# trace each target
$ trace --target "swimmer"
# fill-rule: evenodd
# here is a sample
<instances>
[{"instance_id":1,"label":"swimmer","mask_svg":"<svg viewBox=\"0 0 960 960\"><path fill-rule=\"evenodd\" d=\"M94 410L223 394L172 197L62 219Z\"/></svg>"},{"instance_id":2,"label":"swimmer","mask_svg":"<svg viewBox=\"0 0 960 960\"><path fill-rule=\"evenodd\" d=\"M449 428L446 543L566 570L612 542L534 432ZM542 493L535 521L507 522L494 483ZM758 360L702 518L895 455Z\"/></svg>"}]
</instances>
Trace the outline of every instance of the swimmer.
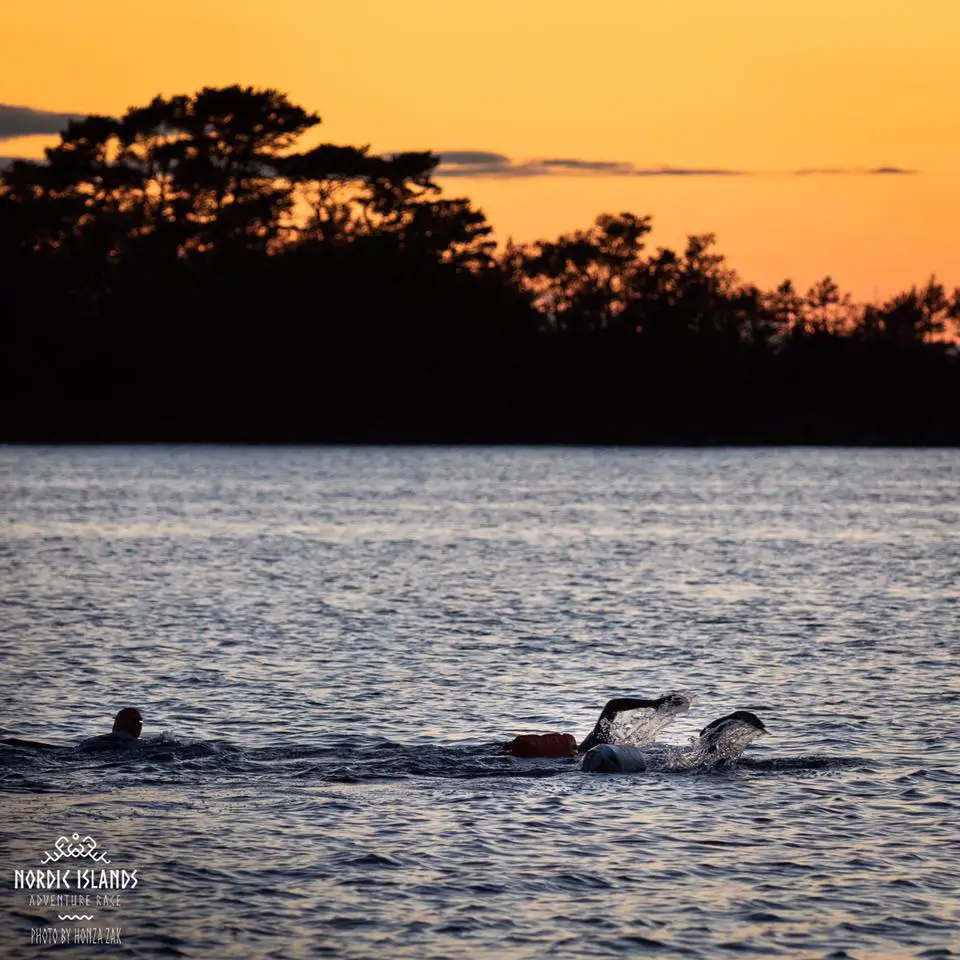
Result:
<instances>
[{"instance_id":1,"label":"swimmer","mask_svg":"<svg viewBox=\"0 0 960 960\"><path fill-rule=\"evenodd\" d=\"M127 707L120 710L115 717L111 733L90 738L78 744L77 749L83 751L91 751L129 749L137 746L137 742L142 730L142 716L136 708Z\"/></svg>"},{"instance_id":2,"label":"swimmer","mask_svg":"<svg viewBox=\"0 0 960 960\"><path fill-rule=\"evenodd\" d=\"M766 728L756 715L748 711L739 710L713 721L701 730L692 756L711 757L711 763L735 761L749 743L759 735L767 732ZM641 749L635 746L603 743L591 748L584 757L582 768L585 772L609 773L618 772L641 772L647 768L647 759Z\"/></svg>"},{"instance_id":3,"label":"swimmer","mask_svg":"<svg viewBox=\"0 0 960 960\"><path fill-rule=\"evenodd\" d=\"M548 758L571 757L586 753L596 746L612 743L612 726L618 714L636 709L651 708L670 713L684 712L690 708L690 699L680 694L669 694L656 699L634 698L616 698L607 702L590 734L578 745L576 739L570 734L549 733L545 734L526 734L518 736L504 746L505 751L514 756L529 758Z\"/></svg>"},{"instance_id":4,"label":"swimmer","mask_svg":"<svg viewBox=\"0 0 960 960\"><path fill-rule=\"evenodd\" d=\"M142 730L142 717L138 710L129 706L120 710L115 717L111 733L90 738L77 745L75 749L83 751L91 751L129 749L136 746ZM4 745L36 750L61 750L70 748L52 744L16 738L4 738L0 743Z\"/></svg>"},{"instance_id":5,"label":"swimmer","mask_svg":"<svg viewBox=\"0 0 960 960\"><path fill-rule=\"evenodd\" d=\"M713 721L702 729L699 734L701 744L711 753L717 753L725 738L735 737L746 742L758 735L767 732L766 728L756 715L749 711L739 710Z\"/></svg>"}]
</instances>

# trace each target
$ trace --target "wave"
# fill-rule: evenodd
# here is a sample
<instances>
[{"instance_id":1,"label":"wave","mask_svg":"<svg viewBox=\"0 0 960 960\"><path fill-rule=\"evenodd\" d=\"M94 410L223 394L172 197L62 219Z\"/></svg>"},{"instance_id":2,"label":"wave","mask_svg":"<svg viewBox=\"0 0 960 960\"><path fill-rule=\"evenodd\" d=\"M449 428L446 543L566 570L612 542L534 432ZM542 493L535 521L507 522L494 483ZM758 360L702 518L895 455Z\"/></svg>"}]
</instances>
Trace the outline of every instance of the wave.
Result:
<instances>
[{"instance_id":1,"label":"wave","mask_svg":"<svg viewBox=\"0 0 960 960\"><path fill-rule=\"evenodd\" d=\"M506 755L500 742L462 744L398 743L383 737L361 735L329 736L314 744L281 743L275 746L243 747L227 741L182 739L168 734L142 740L137 750L87 753L68 748L41 751L17 746L0 745L0 782L19 792L45 792L58 774L70 775L107 767L126 776L169 774L181 778L262 777L350 784L421 778L464 779L519 777L536 778L581 774L581 758L525 759ZM862 758L816 755L765 758L731 757L706 751L695 742L687 747L649 743L644 749L648 776L678 773L728 773L737 769L760 775L817 772L855 768L871 769L876 765Z\"/></svg>"}]
</instances>

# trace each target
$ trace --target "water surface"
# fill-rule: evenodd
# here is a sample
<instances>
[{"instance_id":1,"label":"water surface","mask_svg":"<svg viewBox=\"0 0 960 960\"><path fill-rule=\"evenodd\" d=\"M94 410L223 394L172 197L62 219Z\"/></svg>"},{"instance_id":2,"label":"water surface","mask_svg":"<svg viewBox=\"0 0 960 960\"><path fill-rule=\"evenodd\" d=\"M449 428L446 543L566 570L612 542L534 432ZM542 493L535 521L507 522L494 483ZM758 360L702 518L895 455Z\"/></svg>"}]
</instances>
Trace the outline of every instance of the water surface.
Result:
<instances>
[{"instance_id":1,"label":"water surface","mask_svg":"<svg viewBox=\"0 0 960 960\"><path fill-rule=\"evenodd\" d=\"M145 717L144 747L134 756L0 750L0 836L5 883L0 948L11 958L63 952L111 956L121 947L31 946L29 933L57 918L13 889L13 868L35 867L60 835L92 836L117 865L138 868L139 886L80 926L122 927L123 952L132 956L504 958L636 956L939 957L960 949L960 782L958 646L960 453L954 451L265 449L264 448L0 449L1 734L68 744L106 729L119 706L138 705ZM737 708L757 712L770 729L732 769L654 767L635 775L584 775L574 761L510 759L498 747L517 733L553 730L585 736L607 697L674 691L695 693L695 707L660 732L654 753L685 747L707 721Z\"/></svg>"}]
</instances>

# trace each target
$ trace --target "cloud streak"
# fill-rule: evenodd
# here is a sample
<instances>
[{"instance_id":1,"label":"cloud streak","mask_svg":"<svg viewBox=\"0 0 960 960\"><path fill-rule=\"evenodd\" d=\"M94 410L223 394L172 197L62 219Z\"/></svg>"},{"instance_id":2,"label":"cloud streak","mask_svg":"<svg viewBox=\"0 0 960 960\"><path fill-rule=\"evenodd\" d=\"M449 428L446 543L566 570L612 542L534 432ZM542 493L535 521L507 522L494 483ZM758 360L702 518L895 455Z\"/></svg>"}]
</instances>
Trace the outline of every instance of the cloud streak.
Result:
<instances>
[{"instance_id":1,"label":"cloud streak","mask_svg":"<svg viewBox=\"0 0 960 960\"><path fill-rule=\"evenodd\" d=\"M676 166L670 165L642 166L623 161L589 160L578 158L550 158L519 161L500 153L478 150L440 151L441 161L435 176L446 178L515 178L575 176L699 178L704 177L740 177L769 175L778 173L719 167ZM879 166L871 168L806 168L787 171L790 176L865 175L911 175L918 171L894 166Z\"/></svg>"},{"instance_id":2,"label":"cloud streak","mask_svg":"<svg viewBox=\"0 0 960 960\"><path fill-rule=\"evenodd\" d=\"M435 175L440 178L491 178L512 179L554 177L605 177L714 178L786 175L799 177L822 176L903 176L917 174L916 170L890 165L851 168L833 167L800 168L789 171L759 171L729 168L663 165L642 166L626 161L590 160L577 157L553 157L519 160L499 152L471 149L440 151L441 161ZM72 119L80 119L83 115L62 113L0 103L0 142L33 135L50 135L60 133ZM10 166L18 157L0 155L0 169Z\"/></svg>"},{"instance_id":3,"label":"cloud streak","mask_svg":"<svg viewBox=\"0 0 960 960\"><path fill-rule=\"evenodd\" d=\"M33 135L56 134L63 130L72 119L78 119L81 114L68 114L34 109L29 107L0 104L0 140L4 140Z\"/></svg>"},{"instance_id":4,"label":"cloud streak","mask_svg":"<svg viewBox=\"0 0 960 960\"><path fill-rule=\"evenodd\" d=\"M819 168L804 168L793 171L794 176L832 176L839 175L894 176L915 175L918 171L911 169L893 166L880 166L871 168L837 168L833 167Z\"/></svg>"},{"instance_id":5,"label":"cloud streak","mask_svg":"<svg viewBox=\"0 0 960 960\"><path fill-rule=\"evenodd\" d=\"M440 151L441 162L436 175L440 177L484 177L517 178L560 176L673 177L694 176L741 176L748 172L732 169L661 166L641 167L628 162L561 157L517 161L503 154L477 150Z\"/></svg>"}]
</instances>

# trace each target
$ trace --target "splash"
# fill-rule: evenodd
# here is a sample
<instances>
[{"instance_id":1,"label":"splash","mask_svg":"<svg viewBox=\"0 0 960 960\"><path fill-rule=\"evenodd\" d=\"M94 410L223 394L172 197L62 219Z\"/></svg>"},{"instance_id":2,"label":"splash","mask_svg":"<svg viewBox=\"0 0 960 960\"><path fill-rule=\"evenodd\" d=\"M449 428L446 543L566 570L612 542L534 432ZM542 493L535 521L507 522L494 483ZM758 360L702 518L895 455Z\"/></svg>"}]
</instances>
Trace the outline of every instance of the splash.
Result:
<instances>
[{"instance_id":1,"label":"splash","mask_svg":"<svg viewBox=\"0 0 960 960\"><path fill-rule=\"evenodd\" d=\"M726 722L721 730L715 731L709 736L702 736L692 739L688 747L666 747L649 767L658 769L673 771L710 770L719 767L730 767L737 763L749 744L765 732L745 722L737 720Z\"/></svg>"},{"instance_id":2,"label":"splash","mask_svg":"<svg viewBox=\"0 0 960 960\"><path fill-rule=\"evenodd\" d=\"M610 732L612 742L617 744L636 747L645 746L653 742L661 731L667 727L677 715L687 712L696 701L695 695L685 692L671 695L665 703L653 710L634 710L619 714L611 725Z\"/></svg>"}]
</instances>

